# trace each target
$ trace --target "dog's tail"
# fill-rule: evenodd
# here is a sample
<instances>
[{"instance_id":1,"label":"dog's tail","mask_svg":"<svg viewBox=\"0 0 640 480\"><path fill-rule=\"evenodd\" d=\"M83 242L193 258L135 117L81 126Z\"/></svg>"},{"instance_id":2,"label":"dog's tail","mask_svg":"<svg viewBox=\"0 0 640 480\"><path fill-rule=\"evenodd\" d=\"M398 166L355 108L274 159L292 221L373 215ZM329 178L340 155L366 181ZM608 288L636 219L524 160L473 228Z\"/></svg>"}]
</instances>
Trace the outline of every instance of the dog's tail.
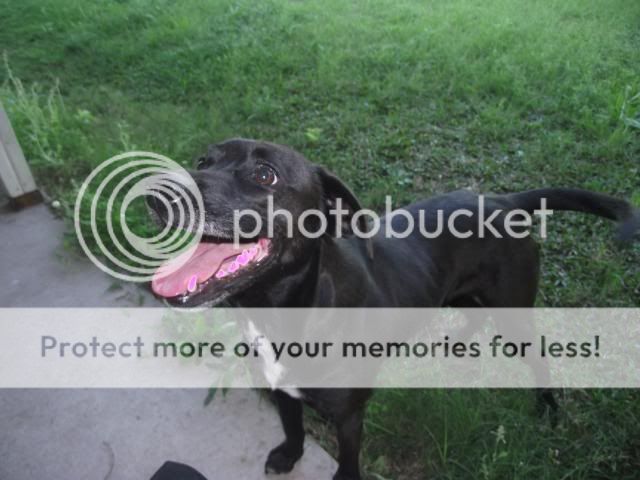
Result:
<instances>
[{"instance_id":1,"label":"dog's tail","mask_svg":"<svg viewBox=\"0 0 640 480\"><path fill-rule=\"evenodd\" d=\"M506 195L507 199L517 207L531 213L541 208L542 200L546 198L546 208L553 210L568 210L593 214L619 222L618 239L622 241L631 241L640 231L640 210L628 202L606 195L579 189L561 188L543 188Z\"/></svg>"}]
</instances>

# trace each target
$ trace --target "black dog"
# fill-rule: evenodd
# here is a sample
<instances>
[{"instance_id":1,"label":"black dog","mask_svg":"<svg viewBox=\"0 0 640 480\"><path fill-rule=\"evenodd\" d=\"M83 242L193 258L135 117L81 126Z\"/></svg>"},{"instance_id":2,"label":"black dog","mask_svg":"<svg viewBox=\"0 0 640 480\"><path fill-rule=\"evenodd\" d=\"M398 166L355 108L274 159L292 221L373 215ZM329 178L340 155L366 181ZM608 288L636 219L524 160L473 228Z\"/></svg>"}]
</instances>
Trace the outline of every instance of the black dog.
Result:
<instances>
[{"instance_id":1,"label":"black dog","mask_svg":"<svg viewBox=\"0 0 640 480\"><path fill-rule=\"evenodd\" d=\"M212 305L225 301L232 305L251 307L532 307L536 296L539 265L538 245L530 238L514 238L505 231L505 217L511 210L520 209L530 213L541 207L541 199L545 198L549 209L578 211L598 215L620 222L622 237L631 238L640 226L640 214L628 203L605 195L572 189L544 189L486 197L484 208L487 217L499 210L493 223L502 238L491 235L480 238L476 219L460 215L454 223L456 230L474 232L469 238L459 239L446 229L437 238L427 239L416 229L406 238L386 238L381 232L368 241L353 235L337 239L329 233L315 239L307 238L297 231L289 238L284 224L277 223L269 239L264 226L238 249L230 242L234 237L234 210L252 209L266 220L268 197L272 195L275 209L288 209L295 221L307 209L319 209L328 213L340 199L348 211L347 220L361 208L355 196L338 178L287 147L258 141L235 139L210 147L192 175L204 199L205 236L195 255L186 265L167 277L153 281L153 290L173 304L185 306ZM302 455L304 437L302 401L308 402L336 423L339 447L338 470L333 479L359 479L359 452L364 409L371 392L363 389L301 390L302 400L276 390L275 395L286 438L284 442L269 453L265 471L273 473L289 472ZM417 220L422 210L430 233L438 226L435 212L441 210L446 221L456 210L465 209L479 213L479 196L467 191L458 191L408 205L405 209ZM161 220L168 218L166 208L152 198L149 203ZM395 215L391 224L396 231L404 231L408 219ZM243 217L240 226L245 233L257 225L255 220ZM553 408L554 398L547 393L546 400ZM331 233L340 225L329 224ZM313 222L309 220L308 230L313 232ZM179 201L169 197L170 205ZM360 231L367 229L363 220Z\"/></svg>"}]
</instances>

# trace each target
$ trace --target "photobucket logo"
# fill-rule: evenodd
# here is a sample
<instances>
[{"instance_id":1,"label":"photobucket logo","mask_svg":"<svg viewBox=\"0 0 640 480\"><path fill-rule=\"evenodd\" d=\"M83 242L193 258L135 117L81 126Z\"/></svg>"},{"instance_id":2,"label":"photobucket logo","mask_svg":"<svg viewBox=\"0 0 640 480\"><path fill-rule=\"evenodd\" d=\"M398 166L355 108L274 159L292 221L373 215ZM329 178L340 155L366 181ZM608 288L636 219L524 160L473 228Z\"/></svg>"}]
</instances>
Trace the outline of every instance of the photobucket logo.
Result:
<instances>
[{"instance_id":1,"label":"photobucket logo","mask_svg":"<svg viewBox=\"0 0 640 480\"><path fill-rule=\"evenodd\" d=\"M202 197L193 179L185 169L169 158L155 153L134 151L115 156L107 160L94 169L81 186L76 199L74 211L74 225L78 240L85 253L98 268L115 277L126 281L145 282L158 277L166 276L180 268L192 255L201 237L204 223L204 211ZM136 199L143 201L150 197L156 199L166 207L168 218L163 219L165 226L160 233L148 238L140 236L133 232L128 224L127 212ZM102 257L95 254L96 249Z\"/></svg>"},{"instance_id":2,"label":"photobucket logo","mask_svg":"<svg viewBox=\"0 0 640 480\"><path fill-rule=\"evenodd\" d=\"M503 210L498 208L487 212L485 196L479 194L477 211L461 208L446 212L441 209L431 212L421 208L413 213L403 208L394 210L391 196L386 196L384 222L379 214L369 209L362 209L354 212L344 208L341 198L336 199L335 208L329 210L328 215L332 221L328 221L326 212L318 209L309 209L304 211L294 220L292 212L283 208L275 209L273 196L268 196L267 213L267 237L274 238L276 224L284 225L287 239L294 237L294 226L300 234L307 238L319 238L327 232L330 223L336 226L335 232L329 232L340 238L344 236L344 224L348 225L350 234L367 240L381 233L387 238L407 238L415 232L416 228L424 238L433 239L447 233L458 239L467 239L471 237L484 238L489 235L495 238L509 237L518 239L528 237L534 224L534 217L539 217L539 237L547 238L547 217L553 214L553 210L547 208L546 198L541 199L539 208L532 213L522 209ZM234 243L239 244L241 240L254 238L263 231L264 220L260 213L251 209L234 210ZM252 230L244 231L241 226L241 220L245 217L252 217ZM308 230L309 219L315 219L316 230ZM361 229L363 216L366 220L367 230ZM427 215L434 215L435 219L427 219ZM401 222L393 221L397 218L402 218Z\"/></svg>"}]
</instances>

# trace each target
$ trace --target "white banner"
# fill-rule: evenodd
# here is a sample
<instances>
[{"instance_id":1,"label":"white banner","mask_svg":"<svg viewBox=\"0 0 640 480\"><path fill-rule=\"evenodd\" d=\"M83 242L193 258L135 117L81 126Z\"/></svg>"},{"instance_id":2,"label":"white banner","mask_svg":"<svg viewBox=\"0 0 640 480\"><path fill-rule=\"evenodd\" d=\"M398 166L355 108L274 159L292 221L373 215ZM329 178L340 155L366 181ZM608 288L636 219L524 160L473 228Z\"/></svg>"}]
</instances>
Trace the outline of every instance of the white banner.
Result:
<instances>
[{"instance_id":1,"label":"white banner","mask_svg":"<svg viewBox=\"0 0 640 480\"><path fill-rule=\"evenodd\" d=\"M385 388L590 388L640 388L640 309L240 309L214 309L195 311L141 309L0 309L0 388L87 388L188 387L347 388L366 387Z\"/></svg>"}]
</instances>

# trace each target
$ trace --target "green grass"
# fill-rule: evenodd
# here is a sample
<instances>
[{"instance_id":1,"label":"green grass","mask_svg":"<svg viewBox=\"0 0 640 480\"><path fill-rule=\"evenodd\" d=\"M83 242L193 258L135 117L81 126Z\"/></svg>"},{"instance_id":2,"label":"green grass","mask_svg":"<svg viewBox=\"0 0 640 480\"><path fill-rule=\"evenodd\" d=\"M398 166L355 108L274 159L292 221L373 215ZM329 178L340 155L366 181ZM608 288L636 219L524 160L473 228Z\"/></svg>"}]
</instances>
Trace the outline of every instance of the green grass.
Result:
<instances>
[{"instance_id":1,"label":"green grass","mask_svg":"<svg viewBox=\"0 0 640 480\"><path fill-rule=\"evenodd\" d=\"M531 391L503 390L378 390L370 405L365 422L364 449L364 467L371 479L413 480L427 478L431 480L490 479L518 480L541 479L555 480L606 479L636 480L640 466L640 441L638 437L639 394L633 390L567 390L561 398L562 410L560 422L556 428L551 428L548 420L534 416L534 396ZM309 411L311 431L330 452L336 451L335 439L329 426Z\"/></svg>"},{"instance_id":2,"label":"green grass","mask_svg":"<svg viewBox=\"0 0 640 480\"><path fill-rule=\"evenodd\" d=\"M400 204L422 196L463 187L499 192L544 186L584 187L629 198L640 205L640 4L635 0L587 0L395 1L319 2L230 0L177 2L141 0L105 2L73 0L0 0L0 47L6 54L8 67L0 69L0 95L40 184L62 204L61 213L68 219L80 181L105 158L135 148L160 152L186 165L209 143L233 136L256 137L289 144L317 162L328 165L352 186L367 206L379 207L388 193ZM381 391L369 408L365 460L368 472L392 478L504 478L638 478L639 397L635 391L567 392L562 426L552 431L532 415L531 392ZM545 242L540 306L640 306L640 246L621 250L612 243L612 227L607 222L576 214L558 214L551 218L550 238ZM144 225L144 213L133 211L129 218Z\"/></svg>"}]
</instances>

